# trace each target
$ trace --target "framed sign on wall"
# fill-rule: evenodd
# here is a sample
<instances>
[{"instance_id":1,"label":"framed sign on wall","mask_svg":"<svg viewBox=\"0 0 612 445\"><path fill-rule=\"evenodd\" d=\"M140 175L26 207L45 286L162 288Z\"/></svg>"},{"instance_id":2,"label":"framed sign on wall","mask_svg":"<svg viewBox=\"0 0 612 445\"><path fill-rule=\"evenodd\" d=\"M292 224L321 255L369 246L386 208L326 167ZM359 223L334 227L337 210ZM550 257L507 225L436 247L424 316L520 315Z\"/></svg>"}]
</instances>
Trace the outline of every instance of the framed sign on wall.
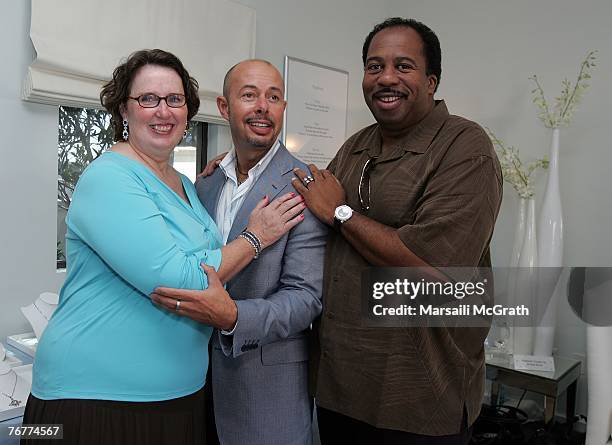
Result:
<instances>
[{"instance_id":1,"label":"framed sign on wall","mask_svg":"<svg viewBox=\"0 0 612 445\"><path fill-rule=\"evenodd\" d=\"M287 149L304 162L314 164L319 168L325 168L345 141L346 135L347 104L348 100L348 72L295 58L286 56L284 69L285 91L287 103L282 139Z\"/></svg>"}]
</instances>

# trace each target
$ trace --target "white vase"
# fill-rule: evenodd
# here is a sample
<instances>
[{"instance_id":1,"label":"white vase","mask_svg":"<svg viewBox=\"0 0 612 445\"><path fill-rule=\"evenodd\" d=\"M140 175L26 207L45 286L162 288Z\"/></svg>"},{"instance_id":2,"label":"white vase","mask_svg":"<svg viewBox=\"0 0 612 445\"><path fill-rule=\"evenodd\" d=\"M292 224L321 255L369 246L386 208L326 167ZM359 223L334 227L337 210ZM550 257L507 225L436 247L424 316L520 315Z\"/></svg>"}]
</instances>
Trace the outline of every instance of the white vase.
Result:
<instances>
[{"instance_id":1,"label":"white vase","mask_svg":"<svg viewBox=\"0 0 612 445\"><path fill-rule=\"evenodd\" d=\"M563 258L563 221L559 182L559 128L552 129L552 142L549 157L549 166L548 179L544 196L543 197L541 211L538 226L538 249L539 265L545 267L561 267Z\"/></svg>"},{"instance_id":2,"label":"white vase","mask_svg":"<svg viewBox=\"0 0 612 445\"><path fill-rule=\"evenodd\" d=\"M514 243L511 260L510 261L510 267L514 268L518 267L521 252L523 245L525 231L525 227L527 215L527 204L528 200L524 198L520 198L515 227Z\"/></svg>"},{"instance_id":3,"label":"white vase","mask_svg":"<svg viewBox=\"0 0 612 445\"><path fill-rule=\"evenodd\" d=\"M567 282L567 274L561 274L561 268L563 261L563 221L559 181L559 129L555 127L552 131L552 140L549 158L549 166L548 179L542 205L538 226L538 249L539 263L540 267L559 268L546 273L551 283L544 283L544 291L547 295L540 294L540 302L546 303L546 307L542 308L543 316L536 331L534 349L534 355L552 356L557 315L558 302L564 292L565 284L562 280Z\"/></svg>"},{"instance_id":4,"label":"white vase","mask_svg":"<svg viewBox=\"0 0 612 445\"><path fill-rule=\"evenodd\" d=\"M519 198L518 209L516 216L513 251L510 260L506 293L507 300L506 305L511 306L516 305L516 285L518 277L518 270L517 270L525 236L525 229L527 217L527 206L528 200L524 198ZM513 345L514 335L512 321L510 317L505 318L497 317L494 321L491 330L491 334L490 343L498 348L498 353L504 353L508 355L512 355L514 351Z\"/></svg>"},{"instance_id":5,"label":"white vase","mask_svg":"<svg viewBox=\"0 0 612 445\"><path fill-rule=\"evenodd\" d=\"M537 272L536 267L538 263L538 249L535 219L535 200L532 198L527 200L526 204L527 210L525 222L525 230L517 269L513 304L525 304L529 307L533 307L536 294L536 280ZM533 353L533 326L522 326L513 328L513 354L530 355Z\"/></svg>"},{"instance_id":6,"label":"white vase","mask_svg":"<svg viewBox=\"0 0 612 445\"><path fill-rule=\"evenodd\" d=\"M526 203L527 210L525 224L525 229L523 241L519 258L518 266L521 268L535 268L538 264L538 259L539 257L536 226L535 221L535 198L529 198Z\"/></svg>"}]
</instances>

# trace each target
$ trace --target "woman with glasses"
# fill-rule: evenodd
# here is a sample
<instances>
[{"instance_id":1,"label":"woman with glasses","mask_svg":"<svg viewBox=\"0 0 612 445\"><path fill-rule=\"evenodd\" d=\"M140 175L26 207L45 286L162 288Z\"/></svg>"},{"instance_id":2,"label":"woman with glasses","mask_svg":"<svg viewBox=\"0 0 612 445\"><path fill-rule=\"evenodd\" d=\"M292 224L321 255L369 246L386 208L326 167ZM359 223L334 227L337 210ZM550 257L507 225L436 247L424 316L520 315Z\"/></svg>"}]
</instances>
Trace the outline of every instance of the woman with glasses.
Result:
<instances>
[{"instance_id":1,"label":"woman with glasses","mask_svg":"<svg viewBox=\"0 0 612 445\"><path fill-rule=\"evenodd\" d=\"M148 297L157 286L196 289L207 288L208 281L200 263L216 268L221 281L225 282L247 265L264 248L272 244L300 221L301 199L288 193L270 205L264 200L252 213L245 234L224 247L215 224L200 203L192 183L169 165L169 158L199 106L197 84L176 57L162 50L143 50L133 54L114 71L112 80L101 91L101 102L111 114L117 143L88 167L78 182L67 217L67 276L60 295L60 303L40 341L34 366L32 392L27 404L23 424L63 424L64 443L99 444L198 444L203 442L204 381L208 363L207 345L213 328L155 306ZM177 299L175 311L181 310Z\"/></svg>"}]
</instances>

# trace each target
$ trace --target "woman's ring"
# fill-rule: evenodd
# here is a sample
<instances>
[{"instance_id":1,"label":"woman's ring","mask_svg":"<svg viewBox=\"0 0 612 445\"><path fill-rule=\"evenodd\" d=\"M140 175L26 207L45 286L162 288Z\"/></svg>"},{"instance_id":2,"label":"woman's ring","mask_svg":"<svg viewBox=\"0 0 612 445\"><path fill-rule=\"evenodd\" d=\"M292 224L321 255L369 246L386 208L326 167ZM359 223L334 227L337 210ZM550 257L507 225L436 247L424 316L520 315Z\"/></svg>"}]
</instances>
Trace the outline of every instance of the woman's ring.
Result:
<instances>
[{"instance_id":1,"label":"woman's ring","mask_svg":"<svg viewBox=\"0 0 612 445\"><path fill-rule=\"evenodd\" d=\"M176 299L178 300L176 300L175 311L177 312L179 311L181 303L181 300Z\"/></svg>"}]
</instances>

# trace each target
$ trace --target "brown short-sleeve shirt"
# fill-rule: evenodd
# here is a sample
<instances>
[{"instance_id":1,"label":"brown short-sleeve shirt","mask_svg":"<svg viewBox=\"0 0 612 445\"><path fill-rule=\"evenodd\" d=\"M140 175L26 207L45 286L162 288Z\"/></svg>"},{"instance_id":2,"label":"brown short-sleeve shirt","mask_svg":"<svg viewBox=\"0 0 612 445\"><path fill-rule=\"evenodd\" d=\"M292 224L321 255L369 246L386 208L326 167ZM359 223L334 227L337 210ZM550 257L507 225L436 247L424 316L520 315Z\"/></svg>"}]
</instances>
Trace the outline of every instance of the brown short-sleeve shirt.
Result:
<instances>
[{"instance_id":1,"label":"brown short-sleeve shirt","mask_svg":"<svg viewBox=\"0 0 612 445\"><path fill-rule=\"evenodd\" d=\"M465 406L470 425L479 413L484 387L484 356L483 343L488 329L478 328L366 328L362 319L360 277L368 262L339 234L331 231L326 252L322 316L318 324L318 338L312 361L312 380L318 405L376 426L427 435L447 435L459 432ZM489 246L502 197L502 178L499 163L489 138L480 126L464 118L450 115L443 101L438 101L433 109L395 148L382 152L380 130L377 124L365 128L348 139L329 166L346 190L348 204L356 211L397 230L400 238L409 249L432 266L491 266ZM370 210L362 211L358 194L361 171L368 158L376 158L370 173Z\"/></svg>"}]
</instances>

